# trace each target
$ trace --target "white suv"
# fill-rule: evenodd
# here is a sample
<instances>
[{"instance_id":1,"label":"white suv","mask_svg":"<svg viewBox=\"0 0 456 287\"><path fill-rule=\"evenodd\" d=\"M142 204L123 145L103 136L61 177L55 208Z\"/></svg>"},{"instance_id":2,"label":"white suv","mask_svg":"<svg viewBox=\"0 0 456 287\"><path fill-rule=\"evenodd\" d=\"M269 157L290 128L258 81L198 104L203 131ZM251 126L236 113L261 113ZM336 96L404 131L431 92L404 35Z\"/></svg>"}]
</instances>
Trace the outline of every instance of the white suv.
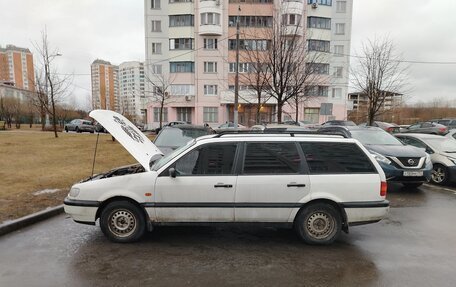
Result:
<instances>
[{"instance_id":1,"label":"white suv","mask_svg":"<svg viewBox=\"0 0 456 287\"><path fill-rule=\"evenodd\" d=\"M148 138L124 117L112 111L96 110L89 114L99 122L137 159L141 166L125 167L92 177L73 186L64 202L66 212L78 223L94 224L98 218L102 232L111 240L117 242L129 242L137 240L147 231L158 225L225 223L258 223L293 227L304 241L311 244L328 244L334 241L342 230L347 232L349 226L376 222L384 218L389 208L389 203L386 199L386 180L382 169L370 154L357 140L331 136L287 134L229 134L204 136L190 142L185 146L164 157Z\"/></svg>"}]
</instances>

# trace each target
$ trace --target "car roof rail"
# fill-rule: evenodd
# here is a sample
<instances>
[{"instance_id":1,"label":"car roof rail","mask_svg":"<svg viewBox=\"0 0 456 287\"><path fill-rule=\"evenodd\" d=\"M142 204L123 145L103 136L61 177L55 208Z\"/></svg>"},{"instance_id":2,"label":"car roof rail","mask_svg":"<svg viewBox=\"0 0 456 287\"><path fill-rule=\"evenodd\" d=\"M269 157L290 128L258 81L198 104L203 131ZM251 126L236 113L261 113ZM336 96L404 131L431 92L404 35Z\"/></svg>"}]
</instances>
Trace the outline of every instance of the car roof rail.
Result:
<instances>
[{"instance_id":1,"label":"car roof rail","mask_svg":"<svg viewBox=\"0 0 456 287\"><path fill-rule=\"evenodd\" d=\"M329 132L307 131L289 131L283 130L285 131L275 130L254 131L236 130L238 131L232 130L234 131L226 131L220 132L214 135L212 138L219 138L223 136L230 135L236 135L240 136L245 135L290 135L288 136L293 137L296 135L302 135L323 136L336 136L345 138L349 138L345 134L336 132Z\"/></svg>"}]
</instances>

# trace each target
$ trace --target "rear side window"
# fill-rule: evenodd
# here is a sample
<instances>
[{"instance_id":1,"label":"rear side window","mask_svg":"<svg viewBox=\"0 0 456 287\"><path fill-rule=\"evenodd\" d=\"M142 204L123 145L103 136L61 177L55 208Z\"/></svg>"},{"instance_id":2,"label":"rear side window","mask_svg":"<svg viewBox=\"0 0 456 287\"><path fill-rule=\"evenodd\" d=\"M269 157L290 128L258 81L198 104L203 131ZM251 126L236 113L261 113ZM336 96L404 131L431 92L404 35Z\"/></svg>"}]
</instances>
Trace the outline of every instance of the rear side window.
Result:
<instances>
[{"instance_id":1,"label":"rear side window","mask_svg":"<svg viewBox=\"0 0 456 287\"><path fill-rule=\"evenodd\" d=\"M335 174L358 173L377 173L377 172L370 160L356 144L352 143L340 143L318 142L301 142L300 144L303 150L309 169L310 174Z\"/></svg>"},{"instance_id":2,"label":"rear side window","mask_svg":"<svg viewBox=\"0 0 456 287\"><path fill-rule=\"evenodd\" d=\"M295 143L288 143L275 142L273 143L247 143L243 170L243 174L249 175L256 174L294 174L299 173L301 160Z\"/></svg>"},{"instance_id":3,"label":"rear side window","mask_svg":"<svg viewBox=\"0 0 456 287\"><path fill-rule=\"evenodd\" d=\"M234 161L237 145L236 143L231 143L229 144L212 144L203 146L199 148L195 149L184 156L176 162L175 168L179 175L228 175L233 174L233 169Z\"/></svg>"}]
</instances>

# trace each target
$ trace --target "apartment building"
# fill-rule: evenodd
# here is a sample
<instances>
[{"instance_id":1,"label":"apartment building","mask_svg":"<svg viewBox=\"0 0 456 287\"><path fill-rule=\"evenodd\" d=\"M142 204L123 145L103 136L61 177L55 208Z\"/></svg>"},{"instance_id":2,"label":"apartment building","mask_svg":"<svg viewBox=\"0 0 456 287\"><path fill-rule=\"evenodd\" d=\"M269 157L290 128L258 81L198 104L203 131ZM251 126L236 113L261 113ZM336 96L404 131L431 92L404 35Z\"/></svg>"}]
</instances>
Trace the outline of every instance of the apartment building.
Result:
<instances>
[{"instance_id":1,"label":"apartment building","mask_svg":"<svg viewBox=\"0 0 456 287\"><path fill-rule=\"evenodd\" d=\"M96 59L91 65L91 72L92 94L92 109L106 109L110 110L119 111L118 100L119 95L118 76L118 66L114 65L107 61Z\"/></svg>"},{"instance_id":2,"label":"apartment building","mask_svg":"<svg viewBox=\"0 0 456 287\"><path fill-rule=\"evenodd\" d=\"M119 98L118 102L119 110L122 114L130 117L134 122L143 123L145 122L145 116L146 112L145 107L145 97L144 66L142 62L136 61L127 61L129 62L124 62L119 65L118 73L119 91Z\"/></svg>"},{"instance_id":3,"label":"apartment building","mask_svg":"<svg viewBox=\"0 0 456 287\"><path fill-rule=\"evenodd\" d=\"M25 48L17 47L13 45L6 45L5 48L0 47L0 82L8 83L12 83L16 88L31 91L33 92L35 90L34 83L34 71L33 56L29 49Z\"/></svg>"},{"instance_id":4,"label":"apartment building","mask_svg":"<svg viewBox=\"0 0 456 287\"><path fill-rule=\"evenodd\" d=\"M145 41L146 59L143 70L150 81L145 82L145 92L148 103L148 123L159 124L159 105L156 96L158 82L166 91L165 103L163 122L180 120L198 124L206 123L213 125L233 120L236 53L236 22L239 16L240 30L240 54L253 50L267 50L271 39L267 38L276 22L293 28L306 43L309 53L318 53L324 55L317 64L321 80L318 84L309 86L307 90L312 96L300 103L298 119L319 122L331 119L345 119L348 86L349 57L353 0L155 0L144 0L145 18ZM277 102L272 98L258 104L254 93L250 85L241 82L239 88L239 123L248 126L255 124L255 115L259 109L262 122L277 122ZM295 119L294 107L285 104L282 120ZM249 73L249 64L242 55L238 73ZM320 115L322 104L332 104L332 115Z\"/></svg>"}]
</instances>

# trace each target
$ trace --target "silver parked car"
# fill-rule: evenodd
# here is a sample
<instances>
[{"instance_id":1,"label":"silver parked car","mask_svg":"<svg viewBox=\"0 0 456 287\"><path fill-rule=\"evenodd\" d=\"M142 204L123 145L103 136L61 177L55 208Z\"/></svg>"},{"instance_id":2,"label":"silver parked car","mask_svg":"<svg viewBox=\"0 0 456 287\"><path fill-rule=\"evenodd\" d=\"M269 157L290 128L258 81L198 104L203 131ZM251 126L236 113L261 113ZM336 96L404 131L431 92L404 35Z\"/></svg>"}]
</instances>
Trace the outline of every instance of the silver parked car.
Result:
<instances>
[{"instance_id":1,"label":"silver parked car","mask_svg":"<svg viewBox=\"0 0 456 287\"><path fill-rule=\"evenodd\" d=\"M444 135L448 133L448 128L445 126L437 123L429 122L419 122L409 126L406 130L400 131L403 133L422 133L427 134Z\"/></svg>"},{"instance_id":2,"label":"silver parked car","mask_svg":"<svg viewBox=\"0 0 456 287\"><path fill-rule=\"evenodd\" d=\"M433 170L431 176L431 181L438 184L445 184L451 181L456 183L456 141L447 137L437 136L439 135L415 134L397 134L396 137L406 144L425 149L428 154L430 154L433 165Z\"/></svg>"},{"instance_id":3,"label":"silver parked car","mask_svg":"<svg viewBox=\"0 0 456 287\"><path fill-rule=\"evenodd\" d=\"M78 119L74 119L69 123L65 125L65 128L64 128L66 132L73 131L77 132L78 133L87 132L94 133L95 129L95 127L92 122L88 120Z\"/></svg>"}]
</instances>

